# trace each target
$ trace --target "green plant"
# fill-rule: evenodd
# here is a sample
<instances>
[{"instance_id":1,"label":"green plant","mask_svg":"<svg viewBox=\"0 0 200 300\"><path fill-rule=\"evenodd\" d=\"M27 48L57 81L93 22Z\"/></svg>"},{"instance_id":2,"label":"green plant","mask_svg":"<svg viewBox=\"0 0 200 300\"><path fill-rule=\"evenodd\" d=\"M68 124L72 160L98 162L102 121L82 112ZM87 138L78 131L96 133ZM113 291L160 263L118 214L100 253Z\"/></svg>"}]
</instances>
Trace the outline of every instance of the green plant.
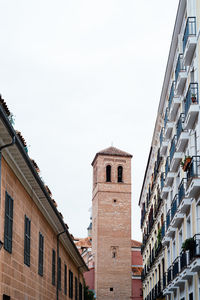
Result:
<instances>
[{"instance_id":1,"label":"green plant","mask_svg":"<svg viewBox=\"0 0 200 300\"><path fill-rule=\"evenodd\" d=\"M195 242L193 238L189 238L187 239L183 242L182 247L183 251L192 250L195 246Z\"/></svg>"},{"instance_id":2,"label":"green plant","mask_svg":"<svg viewBox=\"0 0 200 300\"><path fill-rule=\"evenodd\" d=\"M162 236L161 228L159 228L157 236L157 240L158 244L161 242Z\"/></svg>"},{"instance_id":3,"label":"green plant","mask_svg":"<svg viewBox=\"0 0 200 300\"><path fill-rule=\"evenodd\" d=\"M95 299L94 296L94 292L91 290L90 290L88 286L84 285L84 300L94 300Z\"/></svg>"}]
</instances>

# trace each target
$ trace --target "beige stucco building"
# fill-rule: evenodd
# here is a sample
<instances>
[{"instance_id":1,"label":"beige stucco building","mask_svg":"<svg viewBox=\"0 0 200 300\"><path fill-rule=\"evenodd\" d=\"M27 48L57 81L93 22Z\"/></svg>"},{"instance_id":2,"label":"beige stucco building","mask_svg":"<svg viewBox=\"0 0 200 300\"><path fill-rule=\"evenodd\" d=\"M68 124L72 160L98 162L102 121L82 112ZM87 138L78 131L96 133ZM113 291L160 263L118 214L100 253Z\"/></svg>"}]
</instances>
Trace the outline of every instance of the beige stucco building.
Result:
<instances>
[{"instance_id":1,"label":"beige stucco building","mask_svg":"<svg viewBox=\"0 0 200 300\"><path fill-rule=\"evenodd\" d=\"M139 202L141 209L141 227L143 235L143 243L142 250L144 267L143 282L144 299L149 300L154 299L185 300L200 299L200 117L199 94L200 72L200 0L180 0L177 13L168 60L164 79L153 137Z\"/></svg>"}]
</instances>

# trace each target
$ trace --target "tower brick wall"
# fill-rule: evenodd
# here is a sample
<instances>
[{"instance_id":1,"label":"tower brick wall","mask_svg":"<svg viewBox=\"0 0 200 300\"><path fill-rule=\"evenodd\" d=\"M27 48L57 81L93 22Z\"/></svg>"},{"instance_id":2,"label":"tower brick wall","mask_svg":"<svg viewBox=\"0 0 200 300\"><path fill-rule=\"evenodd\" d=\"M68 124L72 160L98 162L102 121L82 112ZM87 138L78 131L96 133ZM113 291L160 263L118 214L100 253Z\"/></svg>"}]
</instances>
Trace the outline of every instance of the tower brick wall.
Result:
<instances>
[{"instance_id":1,"label":"tower brick wall","mask_svg":"<svg viewBox=\"0 0 200 300\"><path fill-rule=\"evenodd\" d=\"M92 249L94 258L95 272L95 289L98 300L123 299L123 300L130 299L132 282L131 275L131 155L118 155L104 154L98 153L93 162L93 190L92 213ZM106 182L106 166L111 165L111 182ZM118 182L118 168L120 165L123 169L123 178L122 182Z\"/></svg>"}]
</instances>

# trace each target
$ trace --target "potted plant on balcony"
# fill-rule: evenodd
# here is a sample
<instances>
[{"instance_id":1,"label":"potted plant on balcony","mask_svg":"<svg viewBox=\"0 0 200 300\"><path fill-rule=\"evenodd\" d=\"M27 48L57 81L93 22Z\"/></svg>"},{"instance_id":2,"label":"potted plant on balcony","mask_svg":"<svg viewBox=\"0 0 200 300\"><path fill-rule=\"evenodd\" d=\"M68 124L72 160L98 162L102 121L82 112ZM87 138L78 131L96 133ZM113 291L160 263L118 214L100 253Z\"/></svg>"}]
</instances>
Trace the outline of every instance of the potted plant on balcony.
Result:
<instances>
[{"instance_id":1,"label":"potted plant on balcony","mask_svg":"<svg viewBox=\"0 0 200 300\"><path fill-rule=\"evenodd\" d=\"M191 98L192 103L196 103L196 96L197 95L193 94L192 93Z\"/></svg>"},{"instance_id":2,"label":"potted plant on balcony","mask_svg":"<svg viewBox=\"0 0 200 300\"><path fill-rule=\"evenodd\" d=\"M185 240L182 245L182 248L184 252L188 250L192 250L193 251L195 247L195 240L193 238L189 238Z\"/></svg>"},{"instance_id":3,"label":"potted plant on balcony","mask_svg":"<svg viewBox=\"0 0 200 300\"><path fill-rule=\"evenodd\" d=\"M162 235L161 228L159 228L157 238L157 243L160 244L161 243Z\"/></svg>"},{"instance_id":4,"label":"potted plant on balcony","mask_svg":"<svg viewBox=\"0 0 200 300\"><path fill-rule=\"evenodd\" d=\"M192 158L191 156L185 156L184 160L181 161L181 166L184 172L186 172L191 162Z\"/></svg>"}]
</instances>

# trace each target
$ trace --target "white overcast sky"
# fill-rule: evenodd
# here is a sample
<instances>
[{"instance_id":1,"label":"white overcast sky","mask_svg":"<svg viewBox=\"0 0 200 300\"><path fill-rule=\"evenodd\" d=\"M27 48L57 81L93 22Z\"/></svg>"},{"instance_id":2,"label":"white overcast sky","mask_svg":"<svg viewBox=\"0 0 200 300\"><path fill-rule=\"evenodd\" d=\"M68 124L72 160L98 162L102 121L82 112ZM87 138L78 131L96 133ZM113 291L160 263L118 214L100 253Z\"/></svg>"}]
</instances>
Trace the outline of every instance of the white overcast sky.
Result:
<instances>
[{"instance_id":1,"label":"white overcast sky","mask_svg":"<svg viewBox=\"0 0 200 300\"><path fill-rule=\"evenodd\" d=\"M177 0L43 0L0 0L0 92L15 117L15 129L21 131L29 146L29 154L39 165L42 177L51 190L54 198L57 202L71 233L77 237L86 236L89 223L92 189L92 169L91 164L96 152L110 146L112 142L116 147L133 154L132 165L132 237L141 241L140 224L140 211L138 203L153 132L176 14L178 4Z\"/></svg>"}]
</instances>

